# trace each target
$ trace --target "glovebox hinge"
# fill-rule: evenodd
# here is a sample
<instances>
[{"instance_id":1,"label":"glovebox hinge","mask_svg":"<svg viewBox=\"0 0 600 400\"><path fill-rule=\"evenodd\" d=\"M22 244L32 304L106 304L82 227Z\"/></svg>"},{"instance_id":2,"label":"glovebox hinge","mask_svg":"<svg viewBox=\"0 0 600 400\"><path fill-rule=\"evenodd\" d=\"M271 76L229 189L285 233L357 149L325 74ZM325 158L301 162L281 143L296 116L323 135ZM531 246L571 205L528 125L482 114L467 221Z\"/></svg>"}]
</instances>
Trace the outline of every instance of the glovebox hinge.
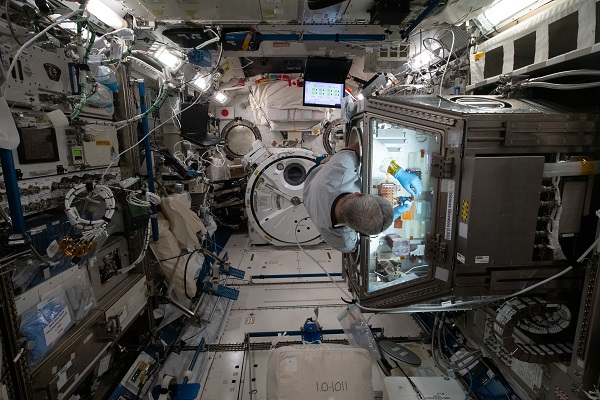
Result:
<instances>
[{"instance_id":1,"label":"glovebox hinge","mask_svg":"<svg viewBox=\"0 0 600 400\"><path fill-rule=\"evenodd\" d=\"M426 247L425 254L427 259L444 263L446 259L447 242L441 240L441 236L438 234L432 236L428 236L426 243Z\"/></svg>"},{"instance_id":2,"label":"glovebox hinge","mask_svg":"<svg viewBox=\"0 0 600 400\"><path fill-rule=\"evenodd\" d=\"M454 159L451 157L445 157L441 155L433 155L431 163L431 171L430 176L437 178L452 178L454 171Z\"/></svg>"}]
</instances>

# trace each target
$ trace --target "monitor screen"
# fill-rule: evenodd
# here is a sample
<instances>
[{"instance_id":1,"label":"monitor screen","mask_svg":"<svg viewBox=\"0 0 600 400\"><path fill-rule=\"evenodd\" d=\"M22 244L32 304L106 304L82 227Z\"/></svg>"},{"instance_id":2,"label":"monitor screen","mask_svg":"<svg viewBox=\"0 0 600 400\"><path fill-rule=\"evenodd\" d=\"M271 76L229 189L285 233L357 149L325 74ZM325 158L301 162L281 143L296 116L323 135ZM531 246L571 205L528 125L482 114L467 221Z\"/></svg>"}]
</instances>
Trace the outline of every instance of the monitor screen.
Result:
<instances>
[{"instance_id":1,"label":"monitor screen","mask_svg":"<svg viewBox=\"0 0 600 400\"><path fill-rule=\"evenodd\" d=\"M188 140L193 143L199 145L205 141L208 135L209 127L209 103L200 103L196 104L190 103L183 103L181 106L182 111L180 115L181 127L181 134L183 138Z\"/></svg>"},{"instance_id":2,"label":"monitor screen","mask_svg":"<svg viewBox=\"0 0 600 400\"><path fill-rule=\"evenodd\" d=\"M26 164L52 162L59 161L59 155L55 130L51 128L45 128L41 129L33 127L17 128L20 136L20 143L17 149L17 152L20 164Z\"/></svg>"},{"instance_id":3,"label":"monitor screen","mask_svg":"<svg viewBox=\"0 0 600 400\"><path fill-rule=\"evenodd\" d=\"M344 94L344 83L339 83L317 82L311 81L304 81L304 86L303 105L306 106L322 107L337 108L341 108L342 101Z\"/></svg>"}]
</instances>

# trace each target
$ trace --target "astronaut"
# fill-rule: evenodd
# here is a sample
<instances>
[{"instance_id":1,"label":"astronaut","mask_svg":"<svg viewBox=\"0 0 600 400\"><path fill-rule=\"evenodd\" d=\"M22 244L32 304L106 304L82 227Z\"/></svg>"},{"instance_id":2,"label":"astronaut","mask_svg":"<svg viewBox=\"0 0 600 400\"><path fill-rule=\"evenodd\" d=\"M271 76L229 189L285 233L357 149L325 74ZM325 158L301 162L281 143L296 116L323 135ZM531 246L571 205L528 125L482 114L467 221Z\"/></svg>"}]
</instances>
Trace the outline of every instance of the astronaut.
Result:
<instances>
[{"instance_id":1,"label":"astronaut","mask_svg":"<svg viewBox=\"0 0 600 400\"><path fill-rule=\"evenodd\" d=\"M325 241L334 248L345 253L352 252L356 249L358 238L357 233L368 235L375 235L387 229L395 219L410 208L410 203L406 201L399 202L398 206L394 207L385 199L381 196L361 193L359 168L360 156L360 144L356 142L324 160L318 165L310 170L304 183L303 201L308 214ZM417 176L398 167L393 175L411 196L420 196L422 188L422 184Z\"/></svg>"}]
</instances>

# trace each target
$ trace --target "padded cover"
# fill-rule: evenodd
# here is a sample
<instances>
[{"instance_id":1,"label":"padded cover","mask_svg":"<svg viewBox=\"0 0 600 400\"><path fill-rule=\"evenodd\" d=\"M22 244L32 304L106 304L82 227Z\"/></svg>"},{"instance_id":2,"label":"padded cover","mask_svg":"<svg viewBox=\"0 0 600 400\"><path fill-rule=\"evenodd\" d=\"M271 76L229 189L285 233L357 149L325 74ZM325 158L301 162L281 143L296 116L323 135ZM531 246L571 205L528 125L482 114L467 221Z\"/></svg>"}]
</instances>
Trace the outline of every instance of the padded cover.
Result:
<instances>
[{"instance_id":1,"label":"padded cover","mask_svg":"<svg viewBox=\"0 0 600 400\"><path fill-rule=\"evenodd\" d=\"M197 232L206 233L206 228L196 213L191 210L189 205L180 197L172 195L162 200L161 205L161 210L170 224L171 230L175 236L180 247L189 251L202 248L196 235Z\"/></svg>"},{"instance_id":2,"label":"padded cover","mask_svg":"<svg viewBox=\"0 0 600 400\"><path fill-rule=\"evenodd\" d=\"M163 217L162 213L158 213L159 241L155 243L151 242L150 247L157 259L165 261L160 261L161 268L176 299L182 302L186 301L185 287L183 286L185 271L185 264L188 257L193 257L188 266L188 270L186 277L187 293L191 298L196 294L196 278L199 274L204 258L202 254L195 253L191 255L186 255L179 257L181 250L175 237L169 229L171 224Z\"/></svg>"},{"instance_id":3,"label":"padded cover","mask_svg":"<svg viewBox=\"0 0 600 400\"><path fill-rule=\"evenodd\" d=\"M371 357L365 349L350 346L319 344L308 344L282 347L272 351L268 360L267 371L266 400L373 400Z\"/></svg>"}]
</instances>

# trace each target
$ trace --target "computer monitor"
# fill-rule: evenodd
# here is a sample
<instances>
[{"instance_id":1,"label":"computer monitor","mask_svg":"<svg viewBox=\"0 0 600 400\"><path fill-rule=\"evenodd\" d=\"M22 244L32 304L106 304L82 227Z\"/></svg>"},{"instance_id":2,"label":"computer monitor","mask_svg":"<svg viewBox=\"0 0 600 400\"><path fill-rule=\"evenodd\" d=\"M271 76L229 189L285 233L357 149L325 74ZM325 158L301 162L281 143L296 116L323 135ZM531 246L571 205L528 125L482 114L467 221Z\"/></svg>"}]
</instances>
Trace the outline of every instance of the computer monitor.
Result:
<instances>
[{"instance_id":1,"label":"computer monitor","mask_svg":"<svg viewBox=\"0 0 600 400\"><path fill-rule=\"evenodd\" d=\"M59 161L59 154L57 142L56 133L54 129L50 128L20 127L18 130L20 138L20 143L17 149L17 152L20 164L46 163Z\"/></svg>"},{"instance_id":2,"label":"computer monitor","mask_svg":"<svg viewBox=\"0 0 600 400\"><path fill-rule=\"evenodd\" d=\"M204 147L214 145L220 143L220 138L217 136L209 134L209 115L208 111L209 103L201 103L197 104L189 103L182 103L181 107L182 111L180 116L181 122L181 136L193 144Z\"/></svg>"},{"instance_id":3,"label":"computer monitor","mask_svg":"<svg viewBox=\"0 0 600 400\"><path fill-rule=\"evenodd\" d=\"M305 106L318 107L341 108L344 92L344 83L323 82L309 81L304 80L303 105Z\"/></svg>"}]
</instances>

